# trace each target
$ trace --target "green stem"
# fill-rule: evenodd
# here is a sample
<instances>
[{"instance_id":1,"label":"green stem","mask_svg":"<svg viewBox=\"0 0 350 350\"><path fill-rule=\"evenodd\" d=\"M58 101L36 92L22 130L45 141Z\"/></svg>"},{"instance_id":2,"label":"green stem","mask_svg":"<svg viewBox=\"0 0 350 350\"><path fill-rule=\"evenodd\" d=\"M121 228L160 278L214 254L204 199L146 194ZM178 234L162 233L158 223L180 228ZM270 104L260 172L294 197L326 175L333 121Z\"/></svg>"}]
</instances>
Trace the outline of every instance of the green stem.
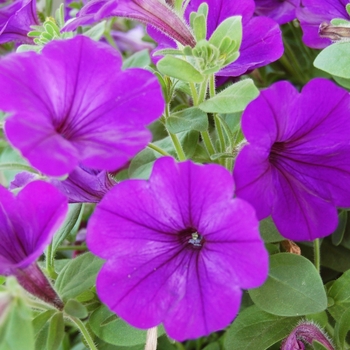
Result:
<instances>
[{"instance_id":1,"label":"green stem","mask_svg":"<svg viewBox=\"0 0 350 350\"><path fill-rule=\"evenodd\" d=\"M90 334L84 324L81 320L72 316L69 316L69 318L77 327L80 331L86 342L89 347L90 350L98 350Z\"/></svg>"},{"instance_id":2,"label":"green stem","mask_svg":"<svg viewBox=\"0 0 350 350\"><path fill-rule=\"evenodd\" d=\"M225 161L225 167L228 171L232 173L233 169L234 159L232 158L226 158Z\"/></svg>"},{"instance_id":3,"label":"green stem","mask_svg":"<svg viewBox=\"0 0 350 350\"><path fill-rule=\"evenodd\" d=\"M320 273L320 243L319 239L315 239L314 242L314 264L318 272Z\"/></svg>"},{"instance_id":4,"label":"green stem","mask_svg":"<svg viewBox=\"0 0 350 350\"><path fill-rule=\"evenodd\" d=\"M166 156L170 156L170 154L164 150L157 146L153 143L149 143L147 147L161 154L162 155Z\"/></svg>"},{"instance_id":5,"label":"green stem","mask_svg":"<svg viewBox=\"0 0 350 350\"><path fill-rule=\"evenodd\" d=\"M211 98L215 96L216 92L215 83L215 76L213 73L211 76L210 74L209 81L209 94Z\"/></svg>"},{"instance_id":6,"label":"green stem","mask_svg":"<svg viewBox=\"0 0 350 350\"><path fill-rule=\"evenodd\" d=\"M105 38L110 45L114 48L119 51L118 47L112 37L109 31L110 30L106 30L103 35L104 35Z\"/></svg>"},{"instance_id":7,"label":"green stem","mask_svg":"<svg viewBox=\"0 0 350 350\"><path fill-rule=\"evenodd\" d=\"M208 88L208 78L205 78L204 82L200 85L199 91L197 104L194 104L195 106L200 104L201 103L205 100Z\"/></svg>"},{"instance_id":8,"label":"green stem","mask_svg":"<svg viewBox=\"0 0 350 350\"><path fill-rule=\"evenodd\" d=\"M169 131L169 134L173 143L175 149L178 156L179 161L184 161L186 160L186 156L184 152L180 142L176 134L170 133Z\"/></svg>"},{"instance_id":9,"label":"green stem","mask_svg":"<svg viewBox=\"0 0 350 350\"><path fill-rule=\"evenodd\" d=\"M213 144L208 131L202 131L201 134L204 144L208 152L209 156L214 155L216 152Z\"/></svg>"},{"instance_id":10,"label":"green stem","mask_svg":"<svg viewBox=\"0 0 350 350\"><path fill-rule=\"evenodd\" d=\"M55 272L54 265L53 253L52 246L52 241L48 246L46 252L46 269L49 275L52 279L56 279L57 277L57 273Z\"/></svg>"},{"instance_id":11,"label":"green stem","mask_svg":"<svg viewBox=\"0 0 350 350\"><path fill-rule=\"evenodd\" d=\"M217 115L218 114L214 114L214 118L216 130L219 138L220 146L220 152L225 152L226 148L226 144L224 135L220 120Z\"/></svg>"},{"instance_id":12,"label":"green stem","mask_svg":"<svg viewBox=\"0 0 350 350\"><path fill-rule=\"evenodd\" d=\"M45 3L45 13L47 17L51 16L52 8L53 1L51 0L46 0Z\"/></svg>"},{"instance_id":13,"label":"green stem","mask_svg":"<svg viewBox=\"0 0 350 350\"><path fill-rule=\"evenodd\" d=\"M0 170L21 170L31 172L37 174L39 173L36 170L29 166L23 164L17 163L3 163L1 164L0 165Z\"/></svg>"},{"instance_id":14,"label":"green stem","mask_svg":"<svg viewBox=\"0 0 350 350\"><path fill-rule=\"evenodd\" d=\"M198 105L198 95L195 84L191 82L189 84L190 88L193 101L193 104L194 106Z\"/></svg>"},{"instance_id":15,"label":"green stem","mask_svg":"<svg viewBox=\"0 0 350 350\"><path fill-rule=\"evenodd\" d=\"M73 250L82 251L86 251L88 248L84 245L74 245L70 246L61 246L57 248L57 251L68 251Z\"/></svg>"}]
</instances>

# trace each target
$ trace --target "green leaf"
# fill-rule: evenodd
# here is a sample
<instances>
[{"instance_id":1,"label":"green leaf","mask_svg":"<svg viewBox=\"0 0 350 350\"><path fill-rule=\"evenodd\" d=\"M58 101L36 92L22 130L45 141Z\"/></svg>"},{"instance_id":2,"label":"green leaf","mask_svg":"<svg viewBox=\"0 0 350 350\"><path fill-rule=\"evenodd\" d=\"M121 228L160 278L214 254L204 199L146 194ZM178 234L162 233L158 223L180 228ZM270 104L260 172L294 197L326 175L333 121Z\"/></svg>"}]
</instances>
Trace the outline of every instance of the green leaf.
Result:
<instances>
[{"instance_id":1,"label":"green leaf","mask_svg":"<svg viewBox=\"0 0 350 350\"><path fill-rule=\"evenodd\" d=\"M344 87L349 90L350 88L350 79L340 78L342 77L333 76L334 80L340 85Z\"/></svg>"},{"instance_id":2,"label":"green leaf","mask_svg":"<svg viewBox=\"0 0 350 350\"><path fill-rule=\"evenodd\" d=\"M100 338L106 342L114 345L125 346L132 346L140 344L145 344L147 331L137 329L129 325L124 321L108 310L106 306L102 305L92 313L89 319L89 324L93 332Z\"/></svg>"},{"instance_id":3,"label":"green leaf","mask_svg":"<svg viewBox=\"0 0 350 350\"><path fill-rule=\"evenodd\" d=\"M144 49L135 53L123 61L123 70L124 70L128 68L133 68L138 67L143 68L148 66L152 63L151 62L149 51L148 49Z\"/></svg>"},{"instance_id":4,"label":"green leaf","mask_svg":"<svg viewBox=\"0 0 350 350\"><path fill-rule=\"evenodd\" d=\"M347 222L348 215L347 211L343 210L338 214L339 219L338 226L336 230L333 233L331 237L332 239L332 243L336 246L337 246L342 242L344 235Z\"/></svg>"},{"instance_id":5,"label":"green leaf","mask_svg":"<svg viewBox=\"0 0 350 350\"><path fill-rule=\"evenodd\" d=\"M312 321L315 323L316 323L322 327L325 328L328 323L328 318L327 313L326 311L322 311L322 312L314 314L306 315L305 318L307 320Z\"/></svg>"},{"instance_id":6,"label":"green leaf","mask_svg":"<svg viewBox=\"0 0 350 350\"><path fill-rule=\"evenodd\" d=\"M176 134L181 132L190 130L205 131L208 129L208 119L207 114L198 108L194 107L191 107L172 114L166 121L166 126L169 132Z\"/></svg>"},{"instance_id":7,"label":"green leaf","mask_svg":"<svg viewBox=\"0 0 350 350\"><path fill-rule=\"evenodd\" d=\"M242 26L241 22L242 16L233 16L226 19L222 22L220 24L215 30L209 39L209 43L219 48L222 40L226 35L232 40L234 40L237 44L238 49L240 45L242 40Z\"/></svg>"},{"instance_id":8,"label":"green leaf","mask_svg":"<svg viewBox=\"0 0 350 350\"><path fill-rule=\"evenodd\" d=\"M39 315L34 318L33 323L34 335L35 339L37 339L40 333L48 323L49 319L58 311L54 310L48 310L46 311L39 314Z\"/></svg>"},{"instance_id":9,"label":"green leaf","mask_svg":"<svg viewBox=\"0 0 350 350\"><path fill-rule=\"evenodd\" d=\"M321 312L327 308L327 298L323 284L320 276L313 264L307 259L302 256L286 253L281 253L270 256L270 267L269 276L264 285L258 288L249 290L249 293L254 303L263 310L272 314L283 316L297 316L311 314Z\"/></svg>"},{"instance_id":10,"label":"green leaf","mask_svg":"<svg viewBox=\"0 0 350 350\"><path fill-rule=\"evenodd\" d=\"M204 78L200 72L189 63L179 58L172 56L166 56L157 63L157 67L160 72L171 77L188 82L199 83L203 82Z\"/></svg>"},{"instance_id":11,"label":"green leaf","mask_svg":"<svg viewBox=\"0 0 350 350\"><path fill-rule=\"evenodd\" d=\"M47 349L53 350L57 350L59 348L64 336L64 325L63 314L62 312L58 312L51 318L50 322L47 341Z\"/></svg>"},{"instance_id":12,"label":"green leaf","mask_svg":"<svg viewBox=\"0 0 350 350\"><path fill-rule=\"evenodd\" d=\"M0 326L0 340L1 350L17 350L21 349L30 350L35 350L34 335L33 328L31 320L31 311L24 301L21 297L14 297L10 302L11 304L6 306L10 308L10 311L6 314L6 318Z\"/></svg>"},{"instance_id":13,"label":"green leaf","mask_svg":"<svg viewBox=\"0 0 350 350\"><path fill-rule=\"evenodd\" d=\"M348 42L340 42L331 45L322 50L316 58L314 62L314 66L335 76L350 79L350 46Z\"/></svg>"},{"instance_id":14,"label":"green leaf","mask_svg":"<svg viewBox=\"0 0 350 350\"><path fill-rule=\"evenodd\" d=\"M80 318L82 319L87 317L88 316L88 312L85 306L76 300L74 299L69 299L67 303L66 303L64 307L64 311L68 314L74 317Z\"/></svg>"},{"instance_id":15,"label":"green leaf","mask_svg":"<svg viewBox=\"0 0 350 350\"><path fill-rule=\"evenodd\" d=\"M334 330L335 342L338 349L345 349L345 341L347 334L350 329L350 306L342 315L340 319L336 324Z\"/></svg>"},{"instance_id":16,"label":"green leaf","mask_svg":"<svg viewBox=\"0 0 350 350\"><path fill-rule=\"evenodd\" d=\"M228 328L224 342L225 349L230 350L264 350L288 336L297 322L298 318L292 317L285 318L287 317L276 316L265 312L260 309L254 305L247 308L240 313L234 321L232 325Z\"/></svg>"},{"instance_id":17,"label":"green leaf","mask_svg":"<svg viewBox=\"0 0 350 350\"><path fill-rule=\"evenodd\" d=\"M100 259L90 253L85 253L72 260L64 267L58 276L55 285L57 291L64 301L75 298L83 292L89 289L95 285L96 277L104 262Z\"/></svg>"},{"instance_id":18,"label":"green leaf","mask_svg":"<svg viewBox=\"0 0 350 350\"><path fill-rule=\"evenodd\" d=\"M203 102L197 107L208 113L223 113L223 114L239 112L244 110L249 103L259 95L259 91L254 84L253 80L249 79L245 79L230 86L216 95L210 99Z\"/></svg>"},{"instance_id":19,"label":"green leaf","mask_svg":"<svg viewBox=\"0 0 350 350\"><path fill-rule=\"evenodd\" d=\"M259 222L261 223L260 224L259 228L261 236L265 243L270 243L279 242L285 240L285 238L281 236L274 223L271 217L269 217Z\"/></svg>"},{"instance_id":20,"label":"green leaf","mask_svg":"<svg viewBox=\"0 0 350 350\"><path fill-rule=\"evenodd\" d=\"M96 41L99 41L102 37L104 33L107 21L103 21L95 25L91 28L82 34Z\"/></svg>"}]
</instances>

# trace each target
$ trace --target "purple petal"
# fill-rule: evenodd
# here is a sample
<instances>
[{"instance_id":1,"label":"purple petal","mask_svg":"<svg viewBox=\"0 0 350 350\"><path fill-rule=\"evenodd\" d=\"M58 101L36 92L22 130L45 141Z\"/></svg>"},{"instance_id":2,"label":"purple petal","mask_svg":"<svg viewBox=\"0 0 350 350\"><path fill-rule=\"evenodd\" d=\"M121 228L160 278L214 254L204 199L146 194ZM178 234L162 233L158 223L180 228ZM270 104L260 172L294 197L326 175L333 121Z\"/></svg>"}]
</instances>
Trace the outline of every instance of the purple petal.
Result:
<instances>
[{"instance_id":1,"label":"purple petal","mask_svg":"<svg viewBox=\"0 0 350 350\"><path fill-rule=\"evenodd\" d=\"M2 233L2 238L0 244L0 274L6 274L13 273L14 269L27 267L37 259L42 253L51 240L53 235L63 221L68 208L67 201L64 195L59 192L55 187L42 181L35 181L30 183L23 189L19 193L16 197L10 192L4 188L0 186L0 229Z\"/></svg>"},{"instance_id":2,"label":"purple petal","mask_svg":"<svg viewBox=\"0 0 350 350\"><path fill-rule=\"evenodd\" d=\"M270 18L274 20L279 24L283 24L295 19L296 15L296 10L300 5L300 0L255 0L256 8L255 13L261 16L265 16Z\"/></svg>"},{"instance_id":3,"label":"purple petal","mask_svg":"<svg viewBox=\"0 0 350 350\"><path fill-rule=\"evenodd\" d=\"M217 75L224 76L239 76L251 70L261 67L279 59L282 55L284 50L282 40L281 31L278 24L269 18L257 17L251 19L243 28L243 35L239 58L231 64L221 70Z\"/></svg>"},{"instance_id":4,"label":"purple petal","mask_svg":"<svg viewBox=\"0 0 350 350\"><path fill-rule=\"evenodd\" d=\"M267 217L271 214L273 202L276 195L276 192L271 172L271 166L269 160L269 152L261 148L256 148L251 145L247 145L240 152L236 160L234 170L234 177L237 188L236 195L241 198L252 204L256 211L258 219L260 220Z\"/></svg>"},{"instance_id":5,"label":"purple petal","mask_svg":"<svg viewBox=\"0 0 350 350\"><path fill-rule=\"evenodd\" d=\"M26 43L32 43L32 38L27 37L27 33L32 30L31 27L33 25L39 25L39 23L36 11L36 0L16 0L9 4L4 6L0 7L0 44L11 41L18 41Z\"/></svg>"},{"instance_id":6,"label":"purple petal","mask_svg":"<svg viewBox=\"0 0 350 350\"><path fill-rule=\"evenodd\" d=\"M45 46L42 54L29 53L9 55L0 62L0 89L5 92L0 96L0 109L14 113L5 122L5 132L10 142L39 170L51 176L60 176L70 172L80 163L88 167L112 171L119 168L144 147L151 140L151 133L144 127L160 116L164 108L164 102L159 84L156 77L146 70L136 69L120 71L122 60L115 50L104 44L95 42L85 36L78 36L73 39L54 41Z\"/></svg>"},{"instance_id":7,"label":"purple petal","mask_svg":"<svg viewBox=\"0 0 350 350\"><path fill-rule=\"evenodd\" d=\"M79 166L71 172L66 180L62 181L54 179L50 179L50 183L60 190L61 192L65 194L68 199L69 203L98 203L103 197L116 183L116 181L104 171L96 171Z\"/></svg>"},{"instance_id":8,"label":"purple petal","mask_svg":"<svg viewBox=\"0 0 350 350\"><path fill-rule=\"evenodd\" d=\"M237 195L255 205L259 219L271 214L277 227L285 238L297 240L310 240L328 235L335 229L337 222L336 206L350 207L350 148L348 132L350 128L350 96L348 92L328 80L319 78L309 82L299 95L290 83L280 82L261 92L260 96L248 106L242 117L242 125L244 133L250 145L243 148L237 159L234 174L237 186Z\"/></svg>"},{"instance_id":9,"label":"purple petal","mask_svg":"<svg viewBox=\"0 0 350 350\"><path fill-rule=\"evenodd\" d=\"M331 1L327 0L303 0L303 7L298 8L296 13L303 31L303 42L308 46L317 49L321 49L331 44L331 40L326 38L321 38L318 33L320 24L323 22L329 22L333 19L338 18L342 18L349 21L349 16L346 11L345 7L348 3L348 0L335 0Z\"/></svg>"},{"instance_id":10,"label":"purple petal","mask_svg":"<svg viewBox=\"0 0 350 350\"><path fill-rule=\"evenodd\" d=\"M170 158L161 158L156 161L150 180L129 180L116 185L98 205L88 224L87 243L92 252L107 260L97 279L97 288L99 296L114 312L134 326L145 329L163 323L170 337L179 340L198 337L226 327L236 315L239 308L242 288L253 288L263 283L267 275L267 255L258 233L258 224L254 211L246 202L232 198L233 184L231 176L225 169L215 165L198 166L190 162L176 163ZM192 241L194 231L200 234L196 246Z\"/></svg>"}]
</instances>

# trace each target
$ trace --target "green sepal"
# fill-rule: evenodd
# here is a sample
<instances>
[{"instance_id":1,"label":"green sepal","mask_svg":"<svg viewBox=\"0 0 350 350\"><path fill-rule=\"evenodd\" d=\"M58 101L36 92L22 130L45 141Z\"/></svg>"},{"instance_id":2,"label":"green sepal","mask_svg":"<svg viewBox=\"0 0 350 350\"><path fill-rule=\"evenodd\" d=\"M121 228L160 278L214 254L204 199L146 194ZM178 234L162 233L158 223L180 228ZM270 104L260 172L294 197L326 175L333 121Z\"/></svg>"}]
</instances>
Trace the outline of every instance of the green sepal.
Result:
<instances>
[{"instance_id":1,"label":"green sepal","mask_svg":"<svg viewBox=\"0 0 350 350\"><path fill-rule=\"evenodd\" d=\"M249 294L255 304L260 308L265 311L278 316L297 316L311 314L323 311L327 308L327 296L320 276L314 265L310 261L304 257L299 255L287 253L280 253L270 256L269 276L266 282L259 288L249 290Z\"/></svg>"},{"instance_id":2,"label":"green sepal","mask_svg":"<svg viewBox=\"0 0 350 350\"><path fill-rule=\"evenodd\" d=\"M219 48L223 38L228 37L235 42L237 47L241 46L242 36L242 25L241 21L242 17L240 16L234 16L226 19L222 22L220 24L213 33L209 39L209 43Z\"/></svg>"},{"instance_id":3,"label":"green sepal","mask_svg":"<svg viewBox=\"0 0 350 350\"><path fill-rule=\"evenodd\" d=\"M60 29L61 28L63 27L65 23L64 14L64 4L62 3L56 11L55 14L55 18L57 23Z\"/></svg>"},{"instance_id":4,"label":"green sepal","mask_svg":"<svg viewBox=\"0 0 350 350\"><path fill-rule=\"evenodd\" d=\"M345 7L348 14L350 17L350 4L346 4L346 6Z\"/></svg>"},{"instance_id":5,"label":"green sepal","mask_svg":"<svg viewBox=\"0 0 350 350\"><path fill-rule=\"evenodd\" d=\"M43 26L47 33L51 35L52 38L59 37L60 37L60 33L59 29L55 23L49 20L48 20L44 22Z\"/></svg>"},{"instance_id":6,"label":"green sepal","mask_svg":"<svg viewBox=\"0 0 350 350\"><path fill-rule=\"evenodd\" d=\"M50 321L48 332L47 343L46 348L49 350L58 350L62 342L64 335L64 330L65 326L64 324L63 313L61 312L57 312L57 313L53 315Z\"/></svg>"},{"instance_id":7,"label":"green sepal","mask_svg":"<svg viewBox=\"0 0 350 350\"><path fill-rule=\"evenodd\" d=\"M86 318L88 316L88 312L85 306L78 301L74 299L69 299L65 305L64 308L64 312L71 316L82 319Z\"/></svg>"},{"instance_id":8,"label":"green sepal","mask_svg":"<svg viewBox=\"0 0 350 350\"><path fill-rule=\"evenodd\" d=\"M183 51L185 50L173 49L162 49L157 51L152 55L157 56L174 55L184 56L188 55ZM192 48L191 50L191 55L188 56L191 56L192 54Z\"/></svg>"},{"instance_id":9,"label":"green sepal","mask_svg":"<svg viewBox=\"0 0 350 350\"><path fill-rule=\"evenodd\" d=\"M205 40L206 38L207 31L206 24L206 17L203 15L197 15L194 20L193 23L193 30L196 41Z\"/></svg>"},{"instance_id":10,"label":"green sepal","mask_svg":"<svg viewBox=\"0 0 350 350\"><path fill-rule=\"evenodd\" d=\"M169 132L176 134L185 131L189 130L206 131L209 127L207 114L198 108L194 107L191 107L172 114L169 118L166 119L166 127Z\"/></svg>"},{"instance_id":11,"label":"green sepal","mask_svg":"<svg viewBox=\"0 0 350 350\"><path fill-rule=\"evenodd\" d=\"M312 344L312 348L315 350L329 350L319 342L317 340L313 340ZM339 348L342 349L344 348Z\"/></svg>"},{"instance_id":12,"label":"green sepal","mask_svg":"<svg viewBox=\"0 0 350 350\"><path fill-rule=\"evenodd\" d=\"M157 67L160 72L171 77L188 82L199 83L203 82L204 78L202 74L195 68L189 63L181 59L171 56L166 56L157 63Z\"/></svg>"},{"instance_id":13,"label":"green sepal","mask_svg":"<svg viewBox=\"0 0 350 350\"><path fill-rule=\"evenodd\" d=\"M225 114L238 112L244 110L249 103L259 95L259 91L254 84L253 80L249 79L245 79L230 86L213 97L201 103L198 107L204 111L208 113L220 113Z\"/></svg>"}]
</instances>

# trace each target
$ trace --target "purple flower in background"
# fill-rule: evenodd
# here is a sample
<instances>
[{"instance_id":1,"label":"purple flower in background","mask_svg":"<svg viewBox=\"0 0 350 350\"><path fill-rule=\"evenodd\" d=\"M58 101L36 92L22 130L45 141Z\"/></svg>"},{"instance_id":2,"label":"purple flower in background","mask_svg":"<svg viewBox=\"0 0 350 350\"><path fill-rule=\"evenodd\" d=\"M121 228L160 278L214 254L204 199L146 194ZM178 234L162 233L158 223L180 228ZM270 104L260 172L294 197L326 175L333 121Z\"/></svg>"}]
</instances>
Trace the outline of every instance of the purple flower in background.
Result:
<instances>
[{"instance_id":1,"label":"purple flower in background","mask_svg":"<svg viewBox=\"0 0 350 350\"><path fill-rule=\"evenodd\" d=\"M303 32L303 42L309 47L317 49L321 49L331 44L333 42L328 38L320 37L319 30L320 25L324 22L329 22L333 19L338 18L348 20L350 19L345 7L350 1L348 0L302 0L303 7L297 8L297 18L299 19Z\"/></svg>"},{"instance_id":2,"label":"purple flower in background","mask_svg":"<svg viewBox=\"0 0 350 350\"><path fill-rule=\"evenodd\" d=\"M98 203L103 197L117 182L105 171L101 171L90 169L80 166L78 166L71 172L66 180L62 181L50 177L47 181L60 190L68 199L69 203ZM16 175L14 180L10 183L10 190L23 187L30 182L38 179L38 175L27 172L21 172Z\"/></svg>"},{"instance_id":3,"label":"purple flower in background","mask_svg":"<svg viewBox=\"0 0 350 350\"><path fill-rule=\"evenodd\" d=\"M300 0L255 0L256 7L255 12L257 15L270 17L278 23L283 24L291 21L296 18L296 8L298 8L300 4Z\"/></svg>"},{"instance_id":4,"label":"purple flower in background","mask_svg":"<svg viewBox=\"0 0 350 350\"><path fill-rule=\"evenodd\" d=\"M336 207L350 207L350 201L350 96L348 92L329 81L321 78L312 80L305 86L300 94L289 82L280 82L261 92L260 96L249 104L242 117L242 130L249 144L242 149L237 158L234 170L234 176L237 187L237 196L246 200L255 206L259 220L271 215L282 236L292 240L311 240L331 234L336 228L338 219Z\"/></svg>"},{"instance_id":5,"label":"purple flower in background","mask_svg":"<svg viewBox=\"0 0 350 350\"><path fill-rule=\"evenodd\" d=\"M75 30L80 25L92 24L102 19L114 16L134 19L144 23L148 24L184 45L190 45L192 48L195 44L195 40L190 29L182 19L167 4L160 0L121 0L117 1L113 0L91 0L78 14L77 19L65 26L64 30L67 31Z\"/></svg>"},{"instance_id":6,"label":"purple flower in background","mask_svg":"<svg viewBox=\"0 0 350 350\"><path fill-rule=\"evenodd\" d=\"M55 232L63 221L68 208L67 201L64 195L53 186L42 181L35 181L30 183L24 188L16 196L0 185L0 230L1 234L0 247L0 274L6 276L11 275L15 275L21 285L29 292L44 300L52 303L56 306L61 307L61 303L46 278L37 266L35 262L43 252L46 247L50 242Z\"/></svg>"},{"instance_id":7,"label":"purple flower in background","mask_svg":"<svg viewBox=\"0 0 350 350\"><path fill-rule=\"evenodd\" d=\"M305 344L312 345L313 341L316 341L320 343L328 350L334 350L332 343L324 332L317 325L312 322L308 321L301 321L293 330L291 334L282 342L281 350L299 350L297 349L304 350L305 348Z\"/></svg>"},{"instance_id":8,"label":"purple flower in background","mask_svg":"<svg viewBox=\"0 0 350 350\"><path fill-rule=\"evenodd\" d=\"M16 0L0 7L0 44L5 43L11 41L17 41L25 43L32 43L32 38L27 37L27 33L32 30L30 26L33 25L38 25L39 23L36 11L36 0Z\"/></svg>"},{"instance_id":9,"label":"purple flower in background","mask_svg":"<svg viewBox=\"0 0 350 350\"><path fill-rule=\"evenodd\" d=\"M233 181L228 171L217 165L196 165L190 161L178 163L168 156L156 160L150 180L127 180L114 187L97 206L88 224L87 243L90 250L98 256L107 260L97 278L97 291L100 298L119 316L135 327L146 329L163 323L169 336L179 341L199 337L224 328L230 323L239 310L242 293L241 289L258 287L266 280L268 269L268 256L258 232L258 224L253 208L244 201L233 197Z\"/></svg>"},{"instance_id":10,"label":"purple flower in background","mask_svg":"<svg viewBox=\"0 0 350 350\"><path fill-rule=\"evenodd\" d=\"M242 43L240 49L240 55L238 59L220 71L217 76L239 76L251 70L268 64L280 58L283 53L283 46L280 28L277 23L268 18L262 17L253 17L255 6L253 0L239 0L235 1L219 0L207 0L206 2L209 6L207 36L208 39L222 21L229 17L240 15L242 16L243 34ZM148 32L153 39L159 44L158 49L163 49L167 47L176 47L176 43L159 32L149 27ZM187 8L185 16L187 20L191 12L196 11L204 0L191 0Z\"/></svg>"},{"instance_id":11,"label":"purple flower in background","mask_svg":"<svg viewBox=\"0 0 350 350\"><path fill-rule=\"evenodd\" d=\"M49 176L60 176L71 172L79 163L89 168L111 171L118 169L145 146L151 139L151 133L144 127L158 118L163 113L164 103L160 86L156 77L148 71L140 69L121 70L122 59L116 50L103 43L99 43L83 36L78 36L72 39L53 41L46 45L41 54L31 52L9 55L0 61L0 109L12 114L5 120L5 133L11 144L20 150L22 154L35 167Z\"/></svg>"}]
</instances>

